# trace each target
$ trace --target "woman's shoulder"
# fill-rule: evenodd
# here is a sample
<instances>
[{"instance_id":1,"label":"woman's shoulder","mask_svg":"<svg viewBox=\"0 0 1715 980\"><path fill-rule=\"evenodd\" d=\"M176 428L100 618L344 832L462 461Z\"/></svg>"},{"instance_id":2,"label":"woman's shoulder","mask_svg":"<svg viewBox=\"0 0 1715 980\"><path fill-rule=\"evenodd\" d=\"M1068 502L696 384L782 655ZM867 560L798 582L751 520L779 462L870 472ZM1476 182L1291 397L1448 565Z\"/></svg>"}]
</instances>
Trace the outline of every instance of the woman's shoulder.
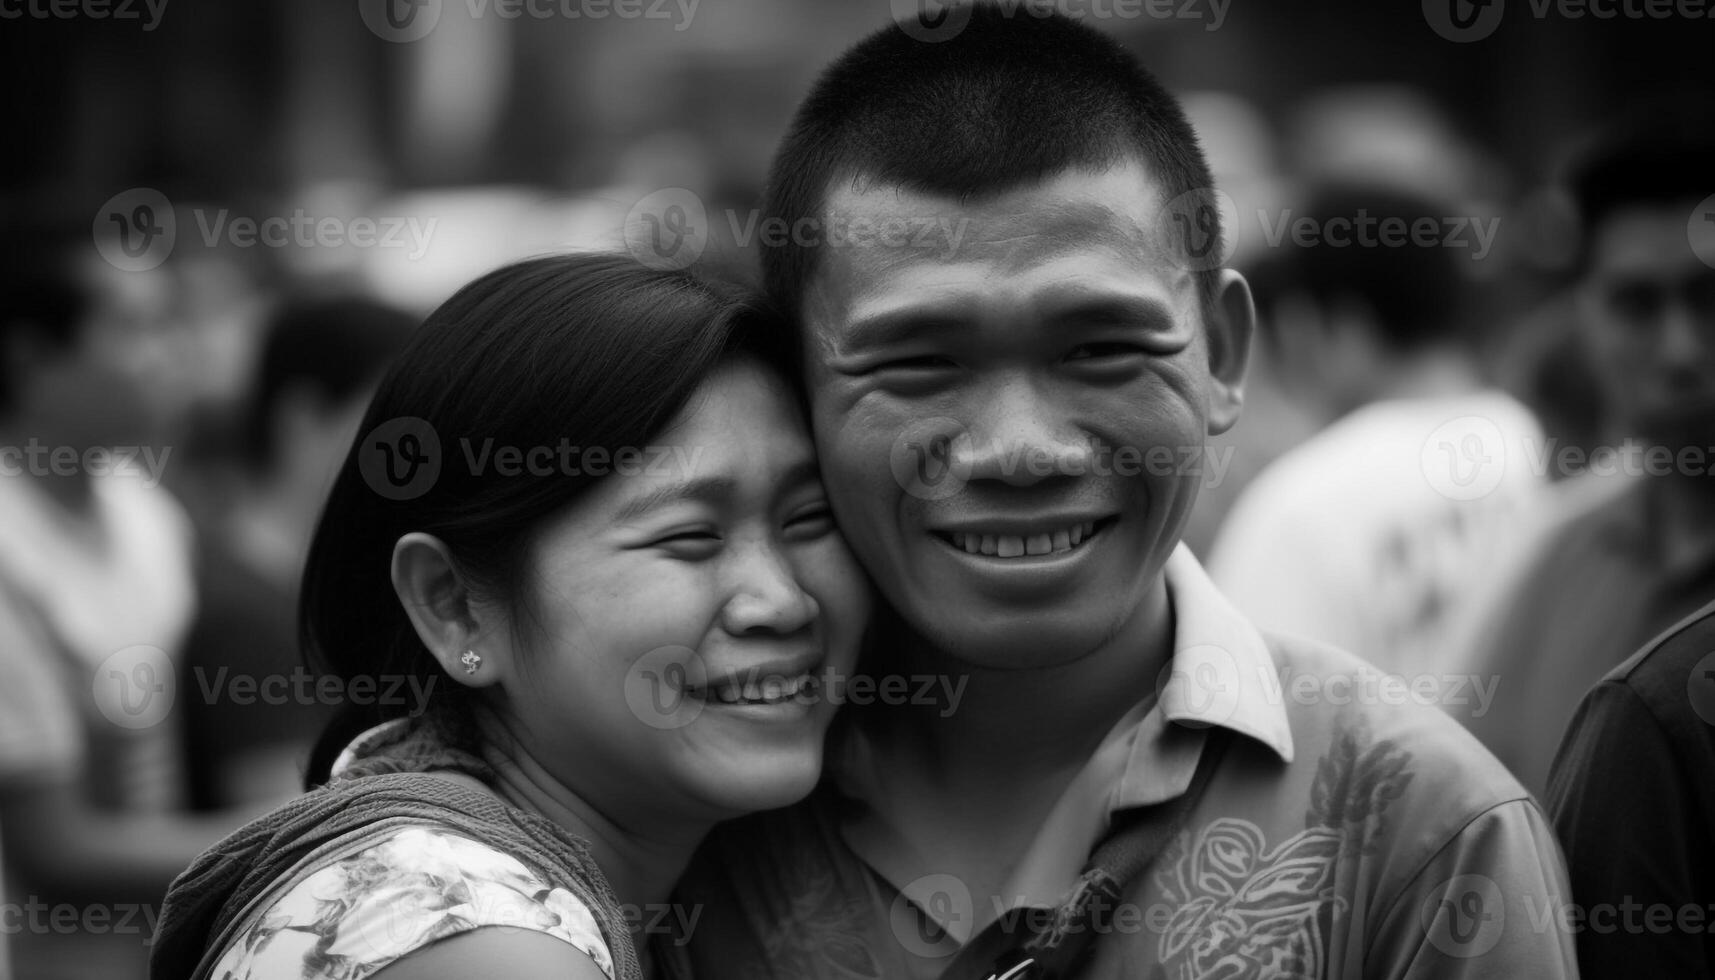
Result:
<instances>
[{"instance_id":1,"label":"woman's shoulder","mask_svg":"<svg viewBox=\"0 0 1715 980\"><path fill-rule=\"evenodd\" d=\"M574 892L550 884L509 853L449 829L410 824L303 868L245 917L217 960L212 976L242 980L287 976L318 980L362 980L408 954L437 941L479 929L497 926L548 934L582 951L611 979L614 975L612 958L590 907Z\"/></svg>"}]
</instances>

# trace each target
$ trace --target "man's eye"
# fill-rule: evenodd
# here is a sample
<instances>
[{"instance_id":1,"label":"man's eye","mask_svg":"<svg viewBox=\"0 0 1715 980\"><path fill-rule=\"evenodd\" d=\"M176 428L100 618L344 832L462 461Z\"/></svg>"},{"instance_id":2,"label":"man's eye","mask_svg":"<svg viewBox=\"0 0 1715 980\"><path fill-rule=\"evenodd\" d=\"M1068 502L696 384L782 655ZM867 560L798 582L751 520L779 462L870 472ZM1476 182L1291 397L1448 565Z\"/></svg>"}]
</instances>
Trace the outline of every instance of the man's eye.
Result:
<instances>
[{"instance_id":1,"label":"man's eye","mask_svg":"<svg viewBox=\"0 0 1715 980\"><path fill-rule=\"evenodd\" d=\"M1119 342L1102 342L1081 345L1068 352L1067 360L1080 360L1103 359L1128 356L1145 353L1142 348L1134 344Z\"/></svg>"},{"instance_id":2,"label":"man's eye","mask_svg":"<svg viewBox=\"0 0 1715 980\"><path fill-rule=\"evenodd\" d=\"M877 364L872 371L918 371L942 369L955 366L952 360L940 355L923 355L919 356L894 359Z\"/></svg>"}]
</instances>

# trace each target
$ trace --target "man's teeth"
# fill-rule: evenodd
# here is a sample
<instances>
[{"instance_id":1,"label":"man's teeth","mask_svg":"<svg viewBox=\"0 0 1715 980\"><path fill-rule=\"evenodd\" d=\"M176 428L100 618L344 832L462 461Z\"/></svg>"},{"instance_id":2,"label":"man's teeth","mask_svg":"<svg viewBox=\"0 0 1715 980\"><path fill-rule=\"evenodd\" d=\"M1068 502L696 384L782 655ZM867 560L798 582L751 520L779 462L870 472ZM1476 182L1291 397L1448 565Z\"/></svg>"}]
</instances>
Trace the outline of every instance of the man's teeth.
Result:
<instances>
[{"instance_id":1,"label":"man's teeth","mask_svg":"<svg viewBox=\"0 0 1715 980\"><path fill-rule=\"evenodd\" d=\"M1053 531L1031 535L1000 535L952 532L950 536L953 544L971 554L979 554L1008 558L1051 554L1069 551L1094 533L1094 522L1086 522Z\"/></svg>"},{"instance_id":2,"label":"man's teeth","mask_svg":"<svg viewBox=\"0 0 1715 980\"><path fill-rule=\"evenodd\" d=\"M806 674L788 678L779 676L733 682L714 688L712 693L715 698L726 704L750 703L779 703L795 697L812 682L812 677Z\"/></svg>"}]
</instances>

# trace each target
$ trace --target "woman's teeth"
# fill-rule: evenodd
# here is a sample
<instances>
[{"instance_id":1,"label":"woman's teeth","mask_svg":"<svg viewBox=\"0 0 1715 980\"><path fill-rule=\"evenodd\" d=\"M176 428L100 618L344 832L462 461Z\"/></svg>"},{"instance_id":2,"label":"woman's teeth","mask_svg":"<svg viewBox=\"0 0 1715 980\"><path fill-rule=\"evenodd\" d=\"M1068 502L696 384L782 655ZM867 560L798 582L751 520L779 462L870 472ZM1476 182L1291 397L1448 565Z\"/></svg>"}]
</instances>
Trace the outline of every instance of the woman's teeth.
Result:
<instances>
[{"instance_id":1,"label":"woman's teeth","mask_svg":"<svg viewBox=\"0 0 1715 980\"><path fill-rule=\"evenodd\" d=\"M1072 550L1094 533L1095 522L1086 522L1048 532L1031 535L1001 535L952 532L950 536L953 545L969 553L1008 558L1054 554Z\"/></svg>"},{"instance_id":2,"label":"woman's teeth","mask_svg":"<svg viewBox=\"0 0 1715 980\"><path fill-rule=\"evenodd\" d=\"M750 703L773 704L784 702L795 697L814 681L810 674L793 677L772 677L724 685L714 689L712 693L720 702L728 704Z\"/></svg>"}]
</instances>

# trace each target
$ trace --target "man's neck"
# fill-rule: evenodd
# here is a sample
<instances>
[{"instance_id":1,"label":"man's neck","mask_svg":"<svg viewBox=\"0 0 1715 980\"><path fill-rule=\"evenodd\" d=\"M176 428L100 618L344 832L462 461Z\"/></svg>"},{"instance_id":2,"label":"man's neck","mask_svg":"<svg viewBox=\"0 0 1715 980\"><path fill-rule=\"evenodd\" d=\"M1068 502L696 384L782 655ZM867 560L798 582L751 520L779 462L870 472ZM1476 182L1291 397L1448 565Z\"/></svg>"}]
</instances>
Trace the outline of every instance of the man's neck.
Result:
<instances>
[{"instance_id":1,"label":"man's neck","mask_svg":"<svg viewBox=\"0 0 1715 980\"><path fill-rule=\"evenodd\" d=\"M884 669L901 669L908 675L950 678L952 687L964 683L957 705L911 705L881 715L865 734L893 771L912 771L951 794L974 800L988 793L1009 795L1020 786L1074 776L1120 717L1151 693L1172 656L1173 615L1164 580L1158 577L1147 597L1114 635L1085 655L1056 667L1014 670L978 669L917 637L906 638Z\"/></svg>"}]
</instances>

